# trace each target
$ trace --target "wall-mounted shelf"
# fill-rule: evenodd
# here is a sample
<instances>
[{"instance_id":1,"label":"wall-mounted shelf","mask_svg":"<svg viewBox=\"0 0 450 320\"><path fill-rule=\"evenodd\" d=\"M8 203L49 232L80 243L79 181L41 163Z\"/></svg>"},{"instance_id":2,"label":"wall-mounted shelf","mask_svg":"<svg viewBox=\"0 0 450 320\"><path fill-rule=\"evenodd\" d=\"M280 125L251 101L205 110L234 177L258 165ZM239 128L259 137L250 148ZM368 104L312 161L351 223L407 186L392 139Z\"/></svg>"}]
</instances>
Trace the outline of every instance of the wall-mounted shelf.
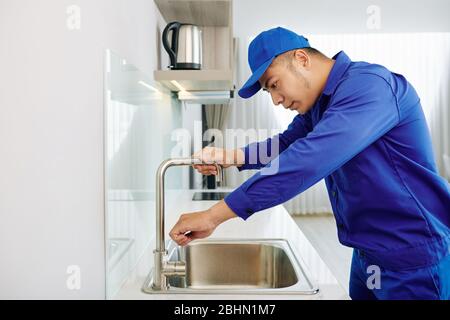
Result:
<instances>
[{"instance_id":1,"label":"wall-mounted shelf","mask_svg":"<svg viewBox=\"0 0 450 320\"><path fill-rule=\"evenodd\" d=\"M176 92L183 91L230 91L234 90L233 82L232 80L233 76L231 70L170 70L166 71L154 71L154 79L159 82L171 90Z\"/></svg>"},{"instance_id":2,"label":"wall-mounted shelf","mask_svg":"<svg viewBox=\"0 0 450 320\"><path fill-rule=\"evenodd\" d=\"M153 0L167 23L174 21L185 23L195 24L201 28L202 32L203 52L202 70L158 70L154 72L154 79L172 91L234 91L233 75L234 73L234 46L232 26L232 6L233 0ZM164 65L159 67L163 69Z\"/></svg>"},{"instance_id":3,"label":"wall-mounted shelf","mask_svg":"<svg viewBox=\"0 0 450 320\"><path fill-rule=\"evenodd\" d=\"M204 26L229 27L231 23L229 18L231 15L231 4L232 0L154 0L163 17L167 22L172 21L177 21Z\"/></svg>"}]
</instances>

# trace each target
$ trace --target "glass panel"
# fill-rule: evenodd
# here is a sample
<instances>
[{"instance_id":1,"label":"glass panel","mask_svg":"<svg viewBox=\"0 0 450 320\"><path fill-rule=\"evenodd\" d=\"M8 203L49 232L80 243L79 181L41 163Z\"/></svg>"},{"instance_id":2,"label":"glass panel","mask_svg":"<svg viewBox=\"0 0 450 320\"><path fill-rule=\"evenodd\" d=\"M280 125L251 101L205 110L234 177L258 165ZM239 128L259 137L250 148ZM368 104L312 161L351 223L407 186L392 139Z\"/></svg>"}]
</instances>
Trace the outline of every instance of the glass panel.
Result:
<instances>
[{"instance_id":1,"label":"glass panel","mask_svg":"<svg viewBox=\"0 0 450 320\"><path fill-rule=\"evenodd\" d=\"M158 166L164 159L169 158L176 142L171 139L172 130L181 127L181 108L178 100L168 91L123 58L107 50L106 55L105 90L105 178L106 216L105 220L106 248L107 298L112 298L145 251L152 250L155 232L155 177ZM166 176L166 189L182 189L182 171L187 168L170 168Z\"/></svg>"}]
</instances>

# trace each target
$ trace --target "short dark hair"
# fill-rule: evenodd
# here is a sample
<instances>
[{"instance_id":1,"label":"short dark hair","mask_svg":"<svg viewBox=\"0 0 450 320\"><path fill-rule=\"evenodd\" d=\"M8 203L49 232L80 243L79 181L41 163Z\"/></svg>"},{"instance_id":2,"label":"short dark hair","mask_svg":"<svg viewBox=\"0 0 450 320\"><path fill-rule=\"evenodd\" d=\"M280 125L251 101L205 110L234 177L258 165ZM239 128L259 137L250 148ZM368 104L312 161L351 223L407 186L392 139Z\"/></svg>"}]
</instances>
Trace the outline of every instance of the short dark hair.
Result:
<instances>
[{"instance_id":1,"label":"short dark hair","mask_svg":"<svg viewBox=\"0 0 450 320\"><path fill-rule=\"evenodd\" d=\"M274 61L276 65L280 62L285 63L286 65L290 63L291 62L294 55L294 51L298 49L293 49L277 56L277 59ZM311 47L306 47L308 48L300 48L305 51L309 54L309 55L321 57L326 57L323 53L316 49Z\"/></svg>"}]
</instances>

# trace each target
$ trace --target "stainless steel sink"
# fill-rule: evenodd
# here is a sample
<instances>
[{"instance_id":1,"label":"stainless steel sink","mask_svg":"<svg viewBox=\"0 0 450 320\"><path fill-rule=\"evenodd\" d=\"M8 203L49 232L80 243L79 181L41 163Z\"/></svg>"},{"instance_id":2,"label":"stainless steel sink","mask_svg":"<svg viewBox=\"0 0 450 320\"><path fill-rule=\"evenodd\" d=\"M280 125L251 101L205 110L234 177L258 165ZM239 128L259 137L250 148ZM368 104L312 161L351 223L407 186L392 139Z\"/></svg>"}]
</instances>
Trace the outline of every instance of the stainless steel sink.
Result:
<instances>
[{"instance_id":1,"label":"stainless steel sink","mask_svg":"<svg viewBox=\"0 0 450 320\"><path fill-rule=\"evenodd\" d=\"M172 246L169 250L168 261L185 261L185 275L171 275L167 276L169 288L165 291L156 291L152 289L153 273L150 274L143 286L143 291L149 293L164 293L251 294L314 294L318 292L318 288L313 282L300 258L295 254L286 240L278 239L232 240L227 239L217 240L197 240L185 247Z\"/></svg>"}]
</instances>

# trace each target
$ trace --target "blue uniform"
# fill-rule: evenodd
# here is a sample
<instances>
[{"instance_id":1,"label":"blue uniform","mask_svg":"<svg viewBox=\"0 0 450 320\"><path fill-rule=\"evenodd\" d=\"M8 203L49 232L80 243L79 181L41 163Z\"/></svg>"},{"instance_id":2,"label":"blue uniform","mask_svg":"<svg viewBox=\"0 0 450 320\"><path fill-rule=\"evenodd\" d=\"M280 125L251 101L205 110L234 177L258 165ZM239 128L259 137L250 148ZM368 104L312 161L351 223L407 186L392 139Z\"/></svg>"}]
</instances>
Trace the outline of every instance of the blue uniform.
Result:
<instances>
[{"instance_id":1,"label":"blue uniform","mask_svg":"<svg viewBox=\"0 0 450 320\"><path fill-rule=\"evenodd\" d=\"M393 73L382 66L363 62L352 62L343 51L334 56L335 63L329 76L324 90L314 105L306 114L296 116L286 131L265 141L251 144L244 148L246 163L239 169L262 169L225 198L227 205L241 218L246 219L254 213L282 203L296 196L324 178L337 224L339 240L343 244L356 249L352 271L354 275L356 271L357 260L363 259L367 265L378 265L383 272L404 272L408 270L428 270L434 268L445 260L450 253L450 188L448 182L438 175L429 132L419 98L415 90L402 75ZM435 298L443 298L437 289ZM442 283L444 274L439 274ZM450 281L449 275L445 281Z\"/></svg>"}]
</instances>

